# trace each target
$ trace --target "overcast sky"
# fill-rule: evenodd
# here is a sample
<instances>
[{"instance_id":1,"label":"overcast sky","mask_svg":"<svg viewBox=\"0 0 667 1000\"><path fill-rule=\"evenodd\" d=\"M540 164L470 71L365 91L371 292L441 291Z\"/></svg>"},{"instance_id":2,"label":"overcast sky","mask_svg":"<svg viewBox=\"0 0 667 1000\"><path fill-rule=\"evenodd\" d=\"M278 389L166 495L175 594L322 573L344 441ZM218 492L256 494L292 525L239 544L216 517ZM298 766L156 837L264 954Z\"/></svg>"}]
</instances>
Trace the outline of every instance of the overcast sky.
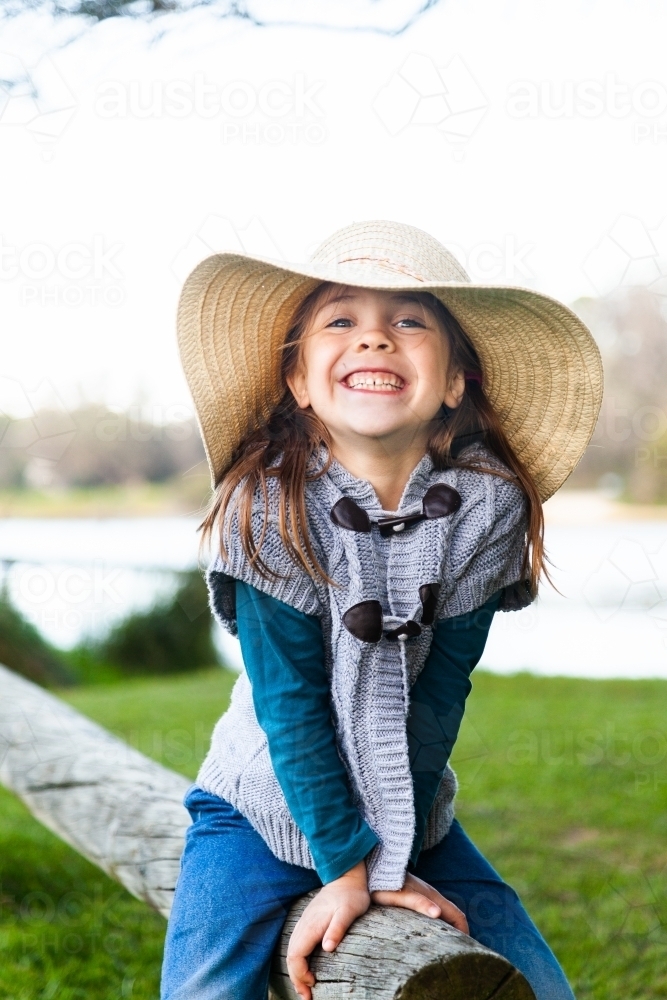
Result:
<instances>
[{"instance_id":1,"label":"overcast sky","mask_svg":"<svg viewBox=\"0 0 667 1000\"><path fill-rule=\"evenodd\" d=\"M329 233L353 220L383 218L417 224L454 249L474 279L532 286L571 303L581 295L606 294L623 282L641 282L667 294L667 59L667 11L662 3L567 0L559 3L448 0L437 5L400 36L300 27L256 27L239 20L220 20L210 8L161 21L168 31L157 41L155 27L118 19L103 23L51 57L43 55L56 31L42 18L30 16L4 25L0 78L25 76L25 86L4 94L0 130L2 174L0 303L3 315L0 408L20 416L53 396L69 407L86 397L122 407L142 396L158 420L190 413L190 398L178 362L173 321L181 282L195 263L212 251L235 248L300 261ZM291 4L265 1L256 8L283 16ZM340 6L346 17L355 4Z\"/></svg>"}]
</instances>

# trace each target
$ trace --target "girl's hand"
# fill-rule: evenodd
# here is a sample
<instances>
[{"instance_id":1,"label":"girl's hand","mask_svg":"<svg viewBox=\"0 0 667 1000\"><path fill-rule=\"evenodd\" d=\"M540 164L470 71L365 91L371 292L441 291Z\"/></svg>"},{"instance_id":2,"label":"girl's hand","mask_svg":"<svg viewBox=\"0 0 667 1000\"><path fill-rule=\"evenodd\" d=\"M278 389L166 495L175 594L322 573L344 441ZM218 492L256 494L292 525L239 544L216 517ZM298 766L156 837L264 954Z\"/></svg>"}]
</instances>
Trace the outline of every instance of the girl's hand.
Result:
<instances>
[{"instance_id":1,"label":"girl's hand","mask_svg":"<svg viewBox=\"0 0 667 1000\"><path fill-rule=\"evenodd\" d=\"M454 904L443 896L427 883L407 872L403 888L397 891L377 890L371 893L372 902L380 905L404 907L434 918L440 918L464 933L469 934L469 927L464 913Z\"/></svg>"},{"instance_id":2,"label":"girl's hand","mask_svg":"<svg viewBox=\"0 0 667 1000\"><path fill-rule=\"evenodd\" d=\"M340 943L351 924L368 909L371 901L379 905L404 907L434 918L440 918L467 934L469 930L466 918L462 911L425 882L408 872L402 889L397 891L381 890L368 894L365 861L362 861L340 878L324 886L303 912L292 933L287 951L287 969L296 991L303 1000L311 1000L315 977L309 968L307 958L321 940L323 951L333 951Z\"/></svg>"},{"instance_id":3,"label":"girl's hand","mask_svg":"<svg viewBox=\"0 0 667 1000\"><path fill-rule=\"evenodd\" d=\"M366 861L362 861L342 876L324 886L304 910L291 935L287 955L287 966L290 978L296 991L303 1000L311 1000L311 988L315 982L315 976L309 969L307 957L321 940L323 951L333 951L341 942L347 930L356 918L365 913L371 903L367 887Z\"/></svg>"}]
</instances>

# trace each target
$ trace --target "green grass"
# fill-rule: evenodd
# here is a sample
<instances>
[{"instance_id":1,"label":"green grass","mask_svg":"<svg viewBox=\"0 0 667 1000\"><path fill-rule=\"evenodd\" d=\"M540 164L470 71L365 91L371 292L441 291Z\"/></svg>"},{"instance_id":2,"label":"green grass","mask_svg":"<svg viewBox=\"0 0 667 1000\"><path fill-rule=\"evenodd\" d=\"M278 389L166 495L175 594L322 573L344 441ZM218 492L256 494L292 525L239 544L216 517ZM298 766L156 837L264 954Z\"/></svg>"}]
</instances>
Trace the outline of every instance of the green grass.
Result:
<instances>
[{"instance_id":1,"label":"green grass","mask_svg":"<svg viewBox=\"0 0 667 1000\"><path fill-rule=\"evenodd\" d=\"M579 999L622 1000L667 997L667 683L660 681L588 681L520 675L510 678L479 674L454 762L461 783L458 814L466 829L507 881L514 886L568 973Z\"/></svg>"},{"instance_id":2,"label":"green grass","mask_svg":"<svg viewBox=\"0 0 667 1000\"><path fill-rule=\"evenodd\" d=\"M517 891L567 971L579 1000L653 1000L667 995L667 682L587 681L478 673L453 761L460 780L458 816L476 843ZM157 999L164 921L131 897L39 825L13 796L3 791L0 825L0 997L15 1000L149 1000ZM126 681L121 685L67 690L67 700L147 754L193 778L208 747L210 731L225 706L234 675L212 670L171 678Z\"/></svg>"}]
</instances>

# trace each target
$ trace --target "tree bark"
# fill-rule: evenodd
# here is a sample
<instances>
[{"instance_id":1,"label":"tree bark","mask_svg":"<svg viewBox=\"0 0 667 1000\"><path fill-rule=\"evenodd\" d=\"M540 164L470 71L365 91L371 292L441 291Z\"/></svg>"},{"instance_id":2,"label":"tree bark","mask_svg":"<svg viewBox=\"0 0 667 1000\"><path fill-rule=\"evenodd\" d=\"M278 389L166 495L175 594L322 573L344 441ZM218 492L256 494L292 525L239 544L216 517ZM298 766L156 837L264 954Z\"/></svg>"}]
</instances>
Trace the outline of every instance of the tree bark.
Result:
<instances>
[{"instance_id":1,"label":"tree bark","mask_svg":"<svg viewBox=\"0 0 667 1000\"><path fill-rule=\"evenodd\" d=\"M185 833L191 819L182 802L189 780L157 764L40 687L0 666L0 781L22 799L37 819L132 893L167 917L171 908ZM374 906L351 927L337 951L329 955L316 948L310 963L318 981L313 993L314 1000L492 1000L530 1000L535 997L525 979L503 958L443 922L400 909ZM297 998L287 975L285 957L291 931L312 894L298 900L291 909L273 963L271 986L279 998Z\"/></svg>"}]
</instances>

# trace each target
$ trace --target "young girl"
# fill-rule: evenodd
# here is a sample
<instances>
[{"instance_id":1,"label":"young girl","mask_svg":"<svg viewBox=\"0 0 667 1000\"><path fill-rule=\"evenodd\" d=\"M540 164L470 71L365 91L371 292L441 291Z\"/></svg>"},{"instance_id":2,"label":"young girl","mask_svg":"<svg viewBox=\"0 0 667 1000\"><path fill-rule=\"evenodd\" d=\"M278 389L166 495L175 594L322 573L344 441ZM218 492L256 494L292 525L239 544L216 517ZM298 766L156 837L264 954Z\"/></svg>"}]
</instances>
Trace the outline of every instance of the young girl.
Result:
<instances>
[{"instance_id":1,"label":"young girl","mask_svg":"<svg viewBox=\"0 0 667 1000\"><path fill-rule=\"evenodd\" d=\"M452 813L457 780L448 763L494 612L519 609L534 599L543 566L543 501L559 487L579 460L595 425L602 385L599 355L587 328L562 304L526 289L473 285L451 254L420 230L392 223L363 223L341 230L324 243L306 266L286 266L240 254L216 254L201 263L186 281L178 307L180 354L196 406L215 488L201 539L215 538L215 555L207 574L212 609L219 622L240 639L245 668L234 687L230 707L215 726L208 755L184 800L191 817L166 939L161 1000L266 1000L271 956L292 902L318 888L290 938L287 968L298 994L308 1000L315 981L307 957L318 943L332 951L371 902L408 908L449 923L505 956L526 976L539 1000L573 1000L563 971L514 892L473 845Z\"/></svg>"}]
</instances>

